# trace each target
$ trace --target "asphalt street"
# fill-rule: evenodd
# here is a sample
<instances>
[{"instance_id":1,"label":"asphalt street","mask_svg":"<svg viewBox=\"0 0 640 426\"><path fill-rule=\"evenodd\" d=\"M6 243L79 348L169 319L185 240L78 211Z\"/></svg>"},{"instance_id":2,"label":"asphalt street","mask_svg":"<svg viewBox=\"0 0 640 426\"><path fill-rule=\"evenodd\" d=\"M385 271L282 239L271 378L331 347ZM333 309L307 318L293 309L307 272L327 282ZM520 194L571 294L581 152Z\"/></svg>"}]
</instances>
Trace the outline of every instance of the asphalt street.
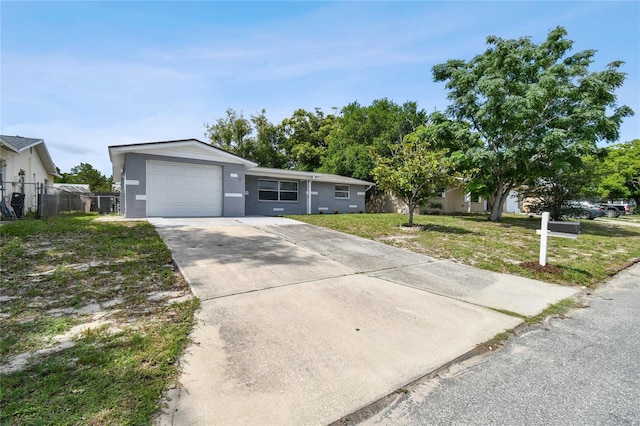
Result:
<instances>
[{"instance_id":1,"label":"asphalt street","mask_svg":"<svg viewBox=\"0 0 640 426\"><path fill-rule=\"evenodd\" d=\"M377 414L360 423L371 425L383 424L440 425L462 424L527 425L601 425L640 424L640 263L614 277L603 287L585 298L586 307L573 310L563 319L553 319L547 324L531 327L511 339L503 349L480 358L475 358L455 367L435 378L418 383Z\"/></svg>"}]
</instances>

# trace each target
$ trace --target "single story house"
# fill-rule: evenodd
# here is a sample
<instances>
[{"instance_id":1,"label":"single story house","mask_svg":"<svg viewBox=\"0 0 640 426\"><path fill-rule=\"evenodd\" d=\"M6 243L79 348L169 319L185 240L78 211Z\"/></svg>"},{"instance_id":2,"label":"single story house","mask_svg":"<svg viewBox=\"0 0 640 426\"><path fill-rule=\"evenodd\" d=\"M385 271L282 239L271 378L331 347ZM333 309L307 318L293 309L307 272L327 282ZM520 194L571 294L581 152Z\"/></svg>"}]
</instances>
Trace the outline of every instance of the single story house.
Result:
<instances>
[{"instance_id":1,"label":"single story house","mask_svg":"<svg viewBox=\"0 0 640 426\"><path fill-rule=\"evenodd\" d=\"M465 186L463 184L456 186L452 186L446 189L440 196L435 198L430 201L432 203L440 204L444 213L468 213L489 212L489 206L487 200L479 196L473 196L467 192ZM517 191L511 191L508 196L503 207L503 212L508 213L520 213L521 211Z\"/></svg>"},{"instance_id":2,"label":"single story house","mask_svg":"<svg viewBox=\"0 0 640 426\"><path fill-rule=\"evenodd\" d=\"M423 205L420 209L416 209L416 213L445 213L449 214L456 213L485 213L489 211L489 206L487 200L479 196L474 197L466 191L466 186L462 183L458 185L452 185ZM367 206L369 212L395 212L404 214L408 214L408 208L406 204L390 193L383 193L371 198ZM503 212L508 213L520 213L521 211L518 195L516 191L511 191L503 207Z\"/></svg>"},{"instance_id":3,"label":"single story house","mask_svg":"<svg viewBox=\"0 0 640 426\"><path fill-rule=\"evenodd\" d=\"M236 217L248 215L263 215L365 212L365 194L375 184L365 181L336 175L258 167L258 164L195 139L180 140L109 146L109 153L113 168L113 181L120 182L121 190L120 210L126 218L159 217L206 217L213 216Z\"/></svg>"},{"instance_id":4,"label":"single story house","mask_svg":"<svg viewBox=\"0 0 640 426\"><path fill-rule=\"evenodd\" d=\"M50 155L43 139L0 135L0 197L6 201L22 208L15 208L17 214L20 210L19 216L28 211L34 211L37 207L37 197L40 185L44 185L45 191L54 183L54 178L59 176L54 163Z\"/></svg>"}]
</instances>

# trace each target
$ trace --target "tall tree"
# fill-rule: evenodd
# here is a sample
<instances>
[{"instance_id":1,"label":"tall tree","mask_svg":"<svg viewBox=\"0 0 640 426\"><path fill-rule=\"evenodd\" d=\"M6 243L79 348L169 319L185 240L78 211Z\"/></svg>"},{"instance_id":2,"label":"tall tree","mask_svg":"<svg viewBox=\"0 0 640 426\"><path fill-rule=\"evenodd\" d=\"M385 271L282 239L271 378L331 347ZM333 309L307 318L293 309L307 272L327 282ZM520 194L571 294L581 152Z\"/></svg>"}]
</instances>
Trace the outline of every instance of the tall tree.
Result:
<instances>
[{"instance_id":1,"label":"tall tree","mask_svg":"<svg viewBox=\"0 0 640 426\"><path fill-rule=\"evenodd\" d=\"M238 155L242 157L248 158L253 148L253 141L251 137L253 130L251 122L244 117L242 113L239 114L234 110L230 108L226 110L226 117L217 119L214 125L205 124L205 135L212 145L216 147Z\"/></svg>"},{"instance_id":2,"label":"tall tree","mask_svg":"<svg viewBox=\"0 0 640 426\"><path fill-rule=\"evenodd\" d=\"M287 158L284 148L285 140L285 136L280 126L274 125L267 119L265 109L259 115L251 116L251 122L256 133L255 139L251 141L252 146L249 158L263 167L278 168L287 168Z\"/></svg>"},{"instance_id":3,"label":"tall tree","mask_svg":"<svg viewBox=\"0 0 640 426\"><path fill-rule=\"evenodd\" d=\"M331 115L326 116L319 108L315 108L315 113L301 109L295 110L291 117L284 119L280 125L286 139L284 143L285 150L288 157L288 167L294 169L308 171L315 171L320 167L327 147L327 134L335 117Z\"/></svg>"},{"instance_id":4,"label":"tall tree","mask_svg":"<svg viewBox=\"0 0 640 426\"><path fill-rule=\"evenodd\" d=\"M574 42L566 39L567 31L559 27L550 31L545 41L540 44L532 43L529 37L507 40L494 36L487 37L488 50L469 61L453 60L434 66L432 70L435 81L445 82L451 104L446 111L453 118L468 122L473 132L477 133L483 142L483 147L469 149L468 154L474 165L479 170L471 186L484 192L491 202L491 221L501 220L503 206L510 191L526 181L548 172L548 166L561 167L563 162L549 161L557 157L577 157L594 151L598 141L616 141L619 136L619 127L624 117L632 115L633 111L628 106L617 106L614 90L622 86L626 75L618 70L623 61L611 62L603 72L588 72L595 51L588 50L567 56Z\"/></svg>"},{"instance_id":5,"label":"tall tree","mask_svg":"<svg viewBox=\"0 0 640 426\"><path fill-rule=\"evenodd\" d=\"M383 156L390 155L390 145L401 143L405 135L414 131L421 125L426 124L427 114L422 110L418 110L416 102L407 102L401 106L383 97L384 99L374 100L370 106L362 106L356 102L349 104L342 109L341 114L335 121L327 137L328 145L322 166L319 171L338 174L368 180L372 179L372 171L375 165L371 152Z\"/></svg>"}]
</instances>

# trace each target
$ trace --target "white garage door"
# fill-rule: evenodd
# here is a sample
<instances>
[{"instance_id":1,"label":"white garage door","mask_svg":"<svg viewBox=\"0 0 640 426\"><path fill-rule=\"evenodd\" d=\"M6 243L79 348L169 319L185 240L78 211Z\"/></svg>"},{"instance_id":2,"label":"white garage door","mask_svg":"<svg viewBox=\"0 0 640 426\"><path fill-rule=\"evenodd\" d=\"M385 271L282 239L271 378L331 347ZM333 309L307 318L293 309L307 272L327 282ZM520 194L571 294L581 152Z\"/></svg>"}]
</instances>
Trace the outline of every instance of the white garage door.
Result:
<instances>
[{"instance_id":1,"label":"white garage door","mask_svg":"<svg viewBox=\"0 0 640 426\"><path fill-rule=\"evenodd\" d=\"M222 216L222 167L154 161L147 161L146 192L147 205L146 210L147 216L176 217L216 216Z\"/></svg>"}]
</instances>

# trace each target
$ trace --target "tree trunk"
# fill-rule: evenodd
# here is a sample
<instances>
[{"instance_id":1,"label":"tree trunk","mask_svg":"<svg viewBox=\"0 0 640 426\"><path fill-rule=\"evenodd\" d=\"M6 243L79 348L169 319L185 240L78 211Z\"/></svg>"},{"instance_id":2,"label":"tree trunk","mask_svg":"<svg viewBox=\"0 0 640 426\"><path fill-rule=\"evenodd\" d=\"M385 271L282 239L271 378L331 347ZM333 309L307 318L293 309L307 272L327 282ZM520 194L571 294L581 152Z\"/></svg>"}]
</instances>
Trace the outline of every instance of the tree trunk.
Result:
<instances>
[{"instance_id":1,"label":"tree trunk","mask_svg":"<svg viewBox=\"0 0 640 426\"><path fill-rule=\"evenodd\" d=\"M409 203L408 206L409 213L409 217L408 226L411 227L413 226L413 221L415 205L414 203Z\"/></svg>"},{"instance_id":2,"label":"tree trunk","mask_svg":"<svg viewBox=\"0 0 640 426\"><path fill-rule=\"evenodd\" d=\"M503 184L500 184L494 194L493 201L491 208L491 212L489 220L493 222L500 222L502 218L503 208L505 202L509 193L510 188L504 188Z\"/></svg>"},{"instance_id":3,"label":"tree trunk","mask_svg":"<svg viewBox=\"0 0 640 426\"><path fill-rule=\"evenodd\" d=\"M640 214L640 197L632 197L634 200L636 204L635 209L637 211L635 212ZM632 211L631 213L633 213Z\"/></svg>"}]
</instances>

